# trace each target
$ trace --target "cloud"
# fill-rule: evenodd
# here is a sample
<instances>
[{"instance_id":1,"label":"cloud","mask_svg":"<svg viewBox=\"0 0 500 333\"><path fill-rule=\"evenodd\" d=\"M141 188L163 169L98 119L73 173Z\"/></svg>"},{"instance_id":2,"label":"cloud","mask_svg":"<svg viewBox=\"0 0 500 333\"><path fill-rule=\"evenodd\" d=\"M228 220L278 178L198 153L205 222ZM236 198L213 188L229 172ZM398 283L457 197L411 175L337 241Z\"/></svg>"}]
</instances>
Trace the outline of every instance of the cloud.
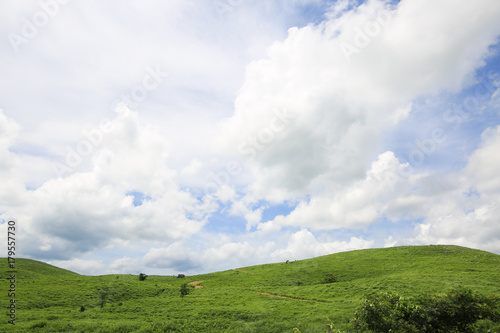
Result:
<instances>
[{"instance_id":1,"label":"cloud","mask_svg":"<svg viewBox=\"0 0 500 333\"><path fill-rule=\"evenodd\" d=\"M280 261L305 259L337 252L370 247L374 241L356 237L352 237L347 241L333 241L329 242L319 241L308 229L303 229L294 233L282 235L279 239L275 237L270 239L258 232L247 234L237 241L225 235L205 235L205 243L191 244L185 241L172 244L164 248L152 248L144 258L145 268L163 268L171 273L182 272L186 273L199 272L211 272L221 270Z\"/></svg>"},{"instance_id":2,"label":"cloud","mask_svg":"<svg viewBox=\"0 0 500 333\"><path fill-rule=\"evenodd\" d=\"M482 145L474 152L470 158L466 169L466 173L471 182L474 184L476 189L482 193L489 194L500 193L500 176L497 171L500 170L500 158L497 152L500 146L500 126L489 128L482 134Z\"/></svg>"},{"instance_id":3,"label":"cloud","mask_svg":"<svg viewBox=\"0 0 500 333\"><path fill-rule=\"evenodd\" d=\"M500 148L500 126L487 129L482 136L482 141L479 147L469 158L468 165L453 178L457 180L454 189L445 196L426 197L427 207L420 207L420 211L426 211L424 221L415 227L415 235L411 241L426 244L431 243L456 244L498 252L500 244L500 227L497 222L500 217L500 195L499 176L492 170L498 170L499 161L496 153Z\"/></svg>"},{"instance_id":4,"label":"cloud","mask_svg":"<svg viewBox=\"0 0 500 333\"><path fill-rule=\"evenodd\" d=\"M24 190L23 181L23 177L19 169L20 169L21 162L18 156L10 151L9 149L13 144L21 128L19 124L12 119L6 116L0 108L0 179L2 179L2 185L0 188L0 200L4 205L11 204L16 205L19 203L19 199L23 194ZM2 214L2 210L0 210L0 217Z\"/></svg>"},{"instance_id":5,"label":"cloud","mask_svg":"<svg viewBox=\"0 0 500 333\"><path fill-rule=\"evenodd\" d=\"M374 242L355 237L351 237L350 241L319 242L310 231L304 229L297 232L290 237L287 247L283 249L279 249L273 252L271 255L275 260L288 260L291 258L310 258L333 253L357 249L363 249L371 247Z\"/></svg>"},{"instance_id":6,"label":"cloud","mask_svg":"<svg viewBox=\"0 0 500 333\"><path fill-rule=\"evenodd\" d=\"M328 189L313 195L309 201L303 201L287 216L279 215L272 221L264 222L257 227L262 231L275 231L285 226L307 227L316 230L329 230L347 228L361 228L377 222L383 215L389 201L399 193L403 193L409 186L411 179L402 181L398 178L405 166L390 151L382 154L372 164L371 168L367 171L364 179L355 181L350 185L341 188L337 187L335 191Z\"/></svg>"},{"instance_id":7,"label":"cloud","mask_svg":"<svg viewBox=\"0 0 500 333\"><path fill-rule=\"evenodd\" d=\"M18 190L19 195L13 198L11 190L9 200L3 201L4 208L10 214L19 218L23 225L25 244L22 252L30 257L52 259L69 259L74 255L92 252L113 244L115 240L152 241L170 242L188 238L201 230L213 208L208 201L202 202L195 198L188 192L180 189L176 183L176 172L168 168L168 145L154 128L141 125L135 112L128 109L118 108L113 131L106 134L101 143L94 147L93 156L84 156L91 161L90 171L77 171L64 178L53 178L34 190ZM135 206L129 192L141 192L148 198L139 206Z\"/></svg>"},{"instance_id":8,"label":"cloud","mask_svg":"<svg viewBox=\"0 0 500 333\"><path fill-rule=\"evenodd\" d=\"M195 270L200 268L201 261L197 258L197 254L191 250L188 244L177 242L165 248L152 248L144 257L144 264L147 266L157 268L163 268L173 272L177 271L180 272L185 272Z\"/></svg>"},{"instance_id":9,"label":"cloud","mask_svg":"<svg viewBox=\"0 0 500 333\"><path fill-rule=\"evenodd\" d=\"M455 173L444 175L407 170L408 163L401 163L392 152L386 152L380 155L367 172L365 178L341 189L334 193L328 192L316 195L307 202L302 202L287 216L278 216L272 220L258 225L258 229L265 233L274 233L285 227L306 227L316 230L351 230L362 229L386 220L386 243L393 245L424 244L454 244L484 249L495 252L499 249L500 228L496 222L500 218L498 176L494 171L498 160L496 152L500 147L500 126L487 129L482 136L482 141L478 149L471 154L467 166ZM307 252L310 243L313 248L317 248L308 233L303 232L295 243L291 238L290 244L304 243L302 251ZM391 236L391 224L394 228L400 222L413 229L413 233ZM282 249L276 253L295 253L289 249Z\"/></svg>"},{"instance_id":10,"label":"cloud","mask_svg":"<svg viewBox=\"0 0 500 333\"><path fill-rule=\"evenodd\" d=\"M475 69L483 64L490 45L495 44L500 26L496 19L500 6L492 6L487 2L463 2L464 8L450 16L448 6L414 1L404 1L394 8L380 1L370 1L343 13L341 17L305 27L290 29L286 39L270 46L267 59L252 62L247 68L244 83L236 100L234 115L222 123L218 145L246 162L254 177L250 190L257 197L276 202L297 198L313 192L320 184L330 187L343 186L363 178L367 166L376 157L373 153L378 146L383 132L409 114L408 103L419 96L457 90L470 81ZM373 26L378 27L363 47L347 62L341 47L344 43L354 43ZM431 17L424 8L433 8Z\"/></svg>"},{"instance_id":11,"label":"cloud","mask_svg":"<svg viewBox=\"0 0 500 333\"><path fill-rule=\"evenodd\" d=\"M21 128L20 125L11 119L8 118L0 108L0 132L2 135L0 138L0 147L3 153L11 146L18 133Z\"/></svg>"},{"instance_id":12,"label":"cloud","mask_svg":"<svg viewBox=\"0 0 500 333\"><path fill-rule=\"evenodd\" d=\"M97 275L103 272L107 268L102 262L94 260L71 259L73 260L69 260L63 261L56 260L46 261L50 264L61 268L66 269L79 274L92 275Z\"/></svg>"},{"instance_id":13,"label":"cloud","mask_svg":"<svg viewBox=\"0 0 500 333\"><path fill-rule=\"evenodd\" d=\"M140 4L67 3L16 56L6 38L0 45L0 61L5 78L0 84L0 178L0 222L16 216L21 229L21 254L49 261L84 272L137 272L147 269L157 272L188 273L308 257L383 244L423 244L445 242L499 251L498 209L499 167L498 93L482 86L479 106L455 123L457 114L443 112L443 108L467 101L481 71L498 89L497 61L500 5L486 0L466 1L405 0L398 2L371 0L365 2L305 0L231 3L222 14L211 1L147 1ZM30 20L41 4L0 4L0 29L20 33L25 16ZM151 68L170 73L138 103L120 104L115 113L115 103L140 87ZM426 142L416 135L443 134L418 166L402 158ZM240 223L228 233L213 233L229 223ZM460 159L464 165L450 167L448 158ZM467 141L469 149L458 150L459 141ZM445 120L449 130L435 131Z\"/></svg>"}]
</instances>

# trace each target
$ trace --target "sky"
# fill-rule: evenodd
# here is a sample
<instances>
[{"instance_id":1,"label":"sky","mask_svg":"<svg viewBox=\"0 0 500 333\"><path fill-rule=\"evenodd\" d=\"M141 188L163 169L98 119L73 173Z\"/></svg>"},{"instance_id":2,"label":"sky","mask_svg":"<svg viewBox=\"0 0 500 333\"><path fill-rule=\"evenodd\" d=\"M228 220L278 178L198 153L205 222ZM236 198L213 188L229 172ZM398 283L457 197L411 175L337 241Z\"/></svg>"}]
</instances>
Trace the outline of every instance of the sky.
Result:
<instances>
[{"instance_id":1,"label":"sky","mask_svg":"<svg viewBox=\"0 0 500 333\"><path fill-rule=\"evenodd\" d=\"M403 0L399 1L303 0L148 0L123 3L74 0L1 1L0 3L0 230L0 246L7 257L7 224L16 220L16 257L39 260L86 275L117 274L196 274L252 265L310 258L343 251L408 245L451 244L500 253L500 2L485 0Z\"/></svg>"}]
</instances>

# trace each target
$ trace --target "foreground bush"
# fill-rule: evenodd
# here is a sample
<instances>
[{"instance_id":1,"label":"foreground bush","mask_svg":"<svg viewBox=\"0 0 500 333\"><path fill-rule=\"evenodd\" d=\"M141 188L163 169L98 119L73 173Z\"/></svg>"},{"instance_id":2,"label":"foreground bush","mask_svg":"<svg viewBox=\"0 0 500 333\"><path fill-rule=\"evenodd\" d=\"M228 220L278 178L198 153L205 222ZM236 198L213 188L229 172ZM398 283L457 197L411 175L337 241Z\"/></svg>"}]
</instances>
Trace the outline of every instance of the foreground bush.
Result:
<instances>
[{"instance_id":1,"label":"foreground bush","mask_svg":"<svg viewBox=\"0 0 500 333\"><path fill-rule=\"evenodd\" d=\"M467 288L459 287L443 295L422 296L415 299L404 298L395 293L377 294L365 300L355 315L354 323L354 329L359 332L483 332L486 327L494 327L496 323L500 322L500 298L493 296L486 296L478 294Z\"/></svg>"}]
</instances>

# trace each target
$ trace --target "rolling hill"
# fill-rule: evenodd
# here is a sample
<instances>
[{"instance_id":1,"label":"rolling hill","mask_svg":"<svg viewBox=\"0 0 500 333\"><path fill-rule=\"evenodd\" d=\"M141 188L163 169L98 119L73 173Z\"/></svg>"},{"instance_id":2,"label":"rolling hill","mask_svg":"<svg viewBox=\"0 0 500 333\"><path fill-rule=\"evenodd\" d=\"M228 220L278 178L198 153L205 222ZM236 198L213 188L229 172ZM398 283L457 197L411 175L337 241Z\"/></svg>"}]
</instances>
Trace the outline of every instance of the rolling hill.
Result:
<instances>
[{"instance_id":1,"label":"rolling hill","mask_svg":"<svg viewBox=\"0 0 500 333\"><path fill-rule=\"evenodd\" d=\"M84 276L37 261L17 258L16 293L16 325L8 324L8 277L5 264L1 272L2 286L0 305L5 313L0 330L7 332L293 332L294 327L303 332L326 332L326 324L332 323L341 330L347 330L346 325L364 298L371 294L386 291L393 291L405 296L415 296L425 293L445 293L449 288L461 285L480 293L500 295L500 256L488 252L456 246L411 246L343 252L305 260L260 265L182 278L174 276L150 276L144 281L140 281L137 275ZM179 289L183 283L190 283L189 294L181 299ZM327 273L333 273L339 282L323 283Z\"/></svg>"}]
</instances>

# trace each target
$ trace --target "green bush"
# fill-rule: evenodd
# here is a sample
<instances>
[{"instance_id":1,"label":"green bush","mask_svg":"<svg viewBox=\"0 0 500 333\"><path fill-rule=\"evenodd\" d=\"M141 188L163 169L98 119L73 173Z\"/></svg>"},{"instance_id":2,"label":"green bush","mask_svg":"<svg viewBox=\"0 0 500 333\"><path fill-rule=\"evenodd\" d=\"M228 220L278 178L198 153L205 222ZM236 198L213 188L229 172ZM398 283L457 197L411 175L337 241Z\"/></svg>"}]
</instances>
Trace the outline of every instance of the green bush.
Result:
<instances>
[{"instance_id":1,"label":"green bush","mask_svg":"<svg viewBox=\"0 0 500 333\"><path fill-rule=\"evenodd\" d=\"M147 280L145 279L149 276L143 273L140 273L139 276L139 280L142 281Z\"/></svg>"},{"instance_id":2,"label":"green bush","mask_svg":"<svg viewBox=\"0 0 500 333\"><path fill-rule=\"evenodd\" d=\"M325 275L325 276L322 283L326 284L327 283L331 283L338 282L338 281L337 277L332 273L330 272Z\"/></svg>"},{"instance_id":3,"label":"green bush","mask_svg":"<svg viewBox=\"0 0 500 333\"><path fill-rule=\"evenodd\" d=\"M480 332L480 325L475 324L478 320L485 319L495 322L500 321L500 299L495 296L487 296L476 294L470 289L459 287L443 295L425 295L415 299L404 298L395 293L390 292L374 295L364 301L355 315L353 322L354 329L359 332Z\"/></svg>"},{"instance_id":4,"label":"green bush","mask_svg":"<svg viewBox=\"0 0 500 333\"><path fill-rule=\"evenodd\" d=\"M497 297L475 294L472 290L461 287L449 291L448 293L442 296L432 296L424 297L421 301L425 314L426 323L437 330L445 331L451 328L455 329L461 332L472 332L472 324L481 319L488 319L496 321L500 321L500 299Z\"/></svg>"}]
</instances>

